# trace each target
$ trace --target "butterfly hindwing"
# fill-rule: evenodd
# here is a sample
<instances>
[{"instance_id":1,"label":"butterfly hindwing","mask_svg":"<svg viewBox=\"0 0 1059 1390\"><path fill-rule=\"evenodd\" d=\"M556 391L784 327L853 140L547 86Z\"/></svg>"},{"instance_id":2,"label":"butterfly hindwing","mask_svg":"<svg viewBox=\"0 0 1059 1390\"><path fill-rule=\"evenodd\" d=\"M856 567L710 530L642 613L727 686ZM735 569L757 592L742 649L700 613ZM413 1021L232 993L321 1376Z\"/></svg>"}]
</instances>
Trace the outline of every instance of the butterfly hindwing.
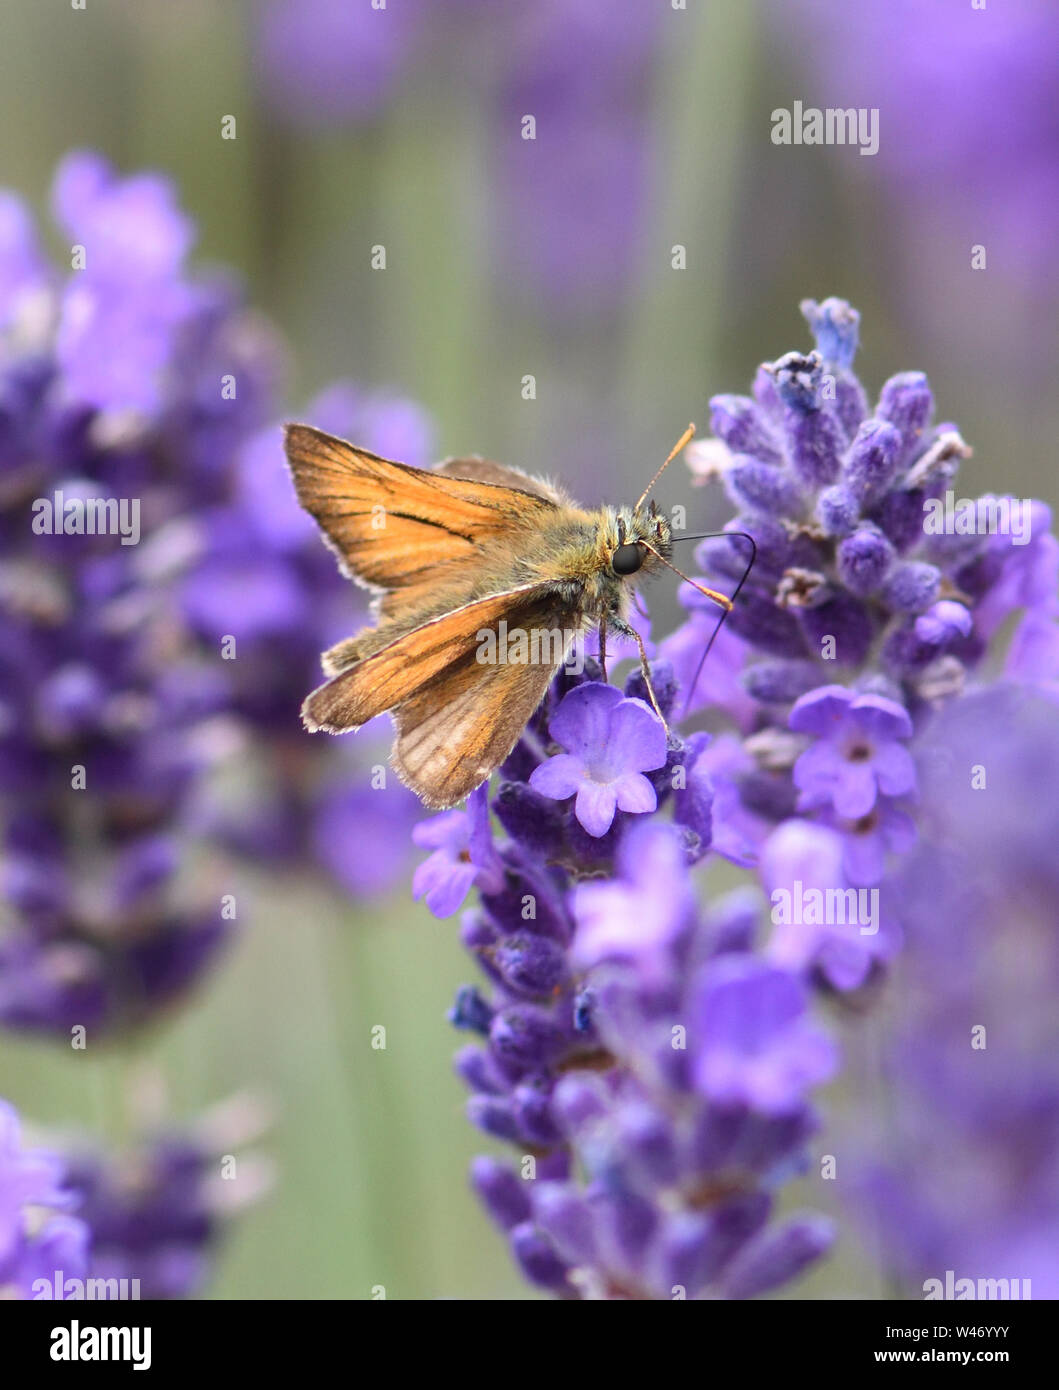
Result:
<instances>
[{"instance_id":1,"label":"butterfly hindwing","mask_svg":"<svg viewBox=\"0 0 1059 1390\"><path fill-rule=\"evenodd\" d=\"M559 607L551 596L543 603L530 601L521 609L508 610L509 634L518 623L522 631L552 637L547 660L542 636L538 661L479 664L472 652L456 659L392 711L397 729L392 758L399 776L429 807L442 808L456 804L483 782L506 759L544 697L563 660L569 639L577 629L578 611Z\"/></svg>"},{"instance_id":2,"label":"butterfly hindwing","mask_svg":"<svg viewBox=\"0 0 1059 1390\"><path fill-rule=\"evenodd\" d=\"M542 498L557 505L569 505L569 499L554 485L548 481L526 474L522 470L504 465L477 456L447 458L433 470L436 474L503 487Z\"/></svg>"},{"instance_id":3,"label":"butterfly hindwing","mask_svg":"<svg viewBox=\"0 0 1059 1390\"><path fill-rule=\"evenodd\" d=\"M469 657L472 670L484 671L490 663L477 659L484 631L495 633L502 618L511 629L521 626L528 615L539 614L541 621L551 620L556 587L548 583L532 583L473 601L431 618L348 665L310 695L303 704L303 719L310 731L323 730L335 733L357 728L375 716L400 705L450 667ZM377 633L377 641L384 637L385 629L366 629L365 638Z\"/></svg>"}]
</instances>

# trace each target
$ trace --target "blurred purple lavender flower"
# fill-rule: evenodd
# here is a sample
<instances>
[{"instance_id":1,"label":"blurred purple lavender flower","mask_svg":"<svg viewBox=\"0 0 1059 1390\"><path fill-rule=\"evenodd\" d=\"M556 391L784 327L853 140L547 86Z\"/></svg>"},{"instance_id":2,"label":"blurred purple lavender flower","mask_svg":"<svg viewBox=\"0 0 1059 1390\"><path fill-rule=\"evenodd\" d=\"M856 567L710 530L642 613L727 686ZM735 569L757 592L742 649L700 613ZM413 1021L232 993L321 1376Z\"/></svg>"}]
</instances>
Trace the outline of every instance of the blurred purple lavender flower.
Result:
<instances>
[{"instance_id":1,"label":"blurred purple lavender flower","mask_svg":"<svg viewBox=\"0 0 1059 1390\"><path fill-rule=\"evenodd\" d=\"M231 890L231 848L274 863L297 856L324 863L350 892L383 892L408 863L407 849L388 852L359 874L335 854L334 834L357 839L351 815L373 825L386 815L403 846L415 803L402 787L385 787L382 750L367 737L339 772L299 729L297 708L318 677L318 653L349 631L348 590L293 499L275 426L282 357L273 333L248 310L234 284L191 272L185 262L195 234L169 183L155 174L120 178L94 153L75 153L61 163L52 192L56 217L73 242L71 275L48 266L29 213L12 193L0 197L0 282L6 287L0 345L0 807L3 813L2 889L7 911L0 937L0 1022L54 1033L80 1024L97 1032L145 1019L200 979L234 929L221 897ZM336 388L319 399L320 419L414 463L426 457L426 417L408 402ZM240 753L241 776L221 778Z\"/></svg>"},{"instance_id":2,"label":"blurred purple lavender flower","mask_svg":"<svg viewBox=\"0 0 1059 1390\"><path fill-rule=\"evenodd\" d=\"M184 636L157 582L174 549L170 520L193 498L214 496L233 419L218 425L200 394L209 371L219 418L221 373L236 372L242 387L231 415L253 428L274 378L274 347L260 332L251 334L227 287L187 281L182 266L192 235L165 182L151 175L119 181L97 155L76 154L63 161L55 180L55 207L84 265L65 281L52 272L20 299L0 347L6 441L0 523L5 542L2 594L5 681L0 735L5 827L3 892L13 918L0 947L0 1019L21 1027L66 1031L77 1023L95 1030L134 1020L180 993L206 967L230 929L221 916L220 893L188 895L178 873L193 840L189 812L201 779L226 748L229 695L223 670ZM108 498L136 524L97 535L77 523L79 503Z\"/></svg>"},{"instance_id":3,"label":"blurred purple lavender flower","mask_svg":"<svg viewBox=\"0 0 1059 1390\"><path fill-rule=\"evenodd\" d=\"M771 960L842 992L860 989L900 948L901 934L893 914L882 912L879 897L848 896L849 888L863 886L850 871L851 862L843 835L829 825L796 818L782 823L768 837L761 852L759 871L773 904L772 931L765 952ZM842 890L844 910L826 911L827 894ZM812 894L823 907L806 908ZM872 911L873 900L879 911Z\"/></svg>"},{"instance_id":4,"label":"blurred purple lavender flower","mask_svg":"<svg viewBox=\"0 0 1059 1390\"><path fill-rule=\"evenodd\" d=\"M160 1134L116 1155L84 1147L67 1154L22 1150L17 1112L0 1099L0 1291L17 1298L181 1298L197 1292L211 1270L211 1261L231 1214L260 1198L271 1178L268 1164L252 1151L237 1158L233 1151L259 1135L264 1114L256 1103L238 1096L211 1111L186 1131ZM87 1294L85 1281L98 1281Z\"/></svg>"},{"instance_id":5,"label":"blurred purple lavender flower","mask_svg":"<svg viewBox=\"0 0 1059 1390\"><path fill-rule=\"evenodd\" d=\"M914 0L865 0L849 9L848 22L835 24L833 0L772 0L773 23L795 90L810 107L878 111L878 150L873 158L846 161L844 177L855 180L864 212L859 239L886 245L886 295L900 302L902 318L922 340L943 341L948 367L979 378L986 389L1003 379L1007 392L1048 396L1053 387L1049 372L1057 354L1056 313L1059 279L1053 250L1059 225L1059 99L1049 56L1059 42L1059 11L1037 0L923 5ZM795 230L777 233L772 219L771 245L783 247Z\"/></svg>"},{"instance_id":6,"label":"blurred purple lavender flower","mask_svg":"<svg viewBox=\"0 0 1059 1390\"><path fill-rule=\"evenodd\" d=\"M79 1197L69 1184L64 1161L54 1152L23 1149L20 1120L13 1106L0 1098L0 1297L33 1298L35 1284L42 1280L54 1287L57 1275L65 1286L65 1278L82 1279L86 1272L90 1231L81 1219L65 1214L79 1206ZM39 1219L42 1212L47 1212L47 1219ZM31 1208L37 1214L31 1221Z\"/></svg>"},{"instance_id":7,"label":"blurred purple lavender flower","mask_svg":"<svg viewBox=\"0 0 1059 1390\"><path fill-rule=\"evenodd\" d=\"M1059 725L1054 706L1011 683L968 694L936 717L920 750L923 836L896 875L891 889L901 903L906 942L892 985L902 998L873 1063L888 1091L885 1124L865 1098L842 1117L837 1140L855 1163L856 1179L847 1188L852 1219L880 1254L893 1281L909 1298L968 1296L966 1287L944 1294L945 1283L970 1278L977 1296L1045 1299L1059 1297L1059 1018L1054 1005L1059 966L1056 904L1059 899ZM1007 1293L981 1293L978 1279L1027 1281Z\"/></svg>"},{"instance_id":8,"label":"blurred purple lavender flower","mask_svg":"<svg viewBox=\"0 0 1059 1390\"><path fill-rule=\"evenodd\" d=\"M183 1129L169 1128L139 1139L121 1152L105 1153L97 1149L74 1150L67 1161L68 1183L79 1199L78 1215L90 1231L89 1279L138 1281L141 1299L177 1299L196 1295L211 1272L217 1249L234 1214L259 1200L270 1184L272 1170L266 1160L245 1145L259 1136L265 1119L259 1105L246 1096L235 1096Z\"/></svg>"},{"instance_id":9,"label":"blurred purple lavender flower","mask_svg":"<svg viewBox=\"0 0 1059 1390\"><path fill-rule=\"evenodd\" d=\"M376 119L387 103L407 99L411 84L402 75L442 69L464 98L469 91L485 111L484 127L495 132L490 152L500 196L488 211L491 238L502 288L562 316L609 309L635 278L644 232L652 158L652 80L662 49L665 11L652 0L626 0L618 11L605 0L539 0L536 5L499 7L481 0L453 0L446 6L406 0L379 10L342 0L275 0L265 10L258 38L256 67L265 100L294 123L327 127Z\"/></svg>"},{"instance_id":10,"label":"blurred purple lavender flower","mask_svg":"<svg viewBox=\"0 0 1059 1390\"><path fill-rule=\"evenodd\" d=\"M301 125L322 127L372 118L388 100L406 59L410 40L424 17L404 3L381 8L348 0L269 0L264 10L257 39L256 65L269 98L288 118Z\"/></svg>"},{"instance_id":11,"label":"blurred purple lavender flower","mask_svg":"<svg viewBox=\"0 0 1059 1390\"><path fill-rule=\"evenodd\" d=\"M1055 287L1054 232L1059 211L1059 109L1050 54L1059 42L1059 17L1054 8L1031 0L1011 0L1003 6L924 6L913 0L870 0L851 9L848 23L835 24L833 7L824 0L786 2L775 7L779 29L797 25L798 49L826 89L828 106L878 108L882 135L875 164L900 188L899 209L918 230L917 248L924 247L923 223L980 229L973 239L989 242L990 266L1002 264L1005 277L1025 276L1038 293L1043 282Z\"/></svg>"},{"instance_id":12,"label":"blurred purple lavender flower","mask_svg":"<svg viewBox=\"0 0 1059 1390\"><path fill-rule=\"evenodd\" d=\"M806 992L794 975L750 958L722 961L705 977L697 1003L697 1023L702 1046L693 1071L697 1089L717 1106L743 1105L763 1115L784 1115L797 1109L808 1088L830 1078L836 1068L836 1052L829 1039L804 1017L807 1006Z\"/></svg>"},{"instance_id":13,"label":"blurred purple lavender flower","mask_svg":"<svg viewBox=\"0 0 1059 1390\"><path fill-rule=\"evenodd\" d=\"M201 293L183 277L182 266L195 238L193 226L177 205L172 185L160 176L146 173L119 180L103 157L87 153L63 162L52 187L54 217L73 244L76 275L63 292L56 331L55 354L64 393L70 400L102 410L130 410L154 416L163 406L167 375L177 364L182 335L206 305Z\"/></svg>"},{"instance_id":14,"label":"blurred purple lavender flower","mask_svg":"<svg viewBox=\"0 0 1059 1390\"><path fill-rule=\"evenodd\" d=\"M574 889L573 903L578 931L571 945L571 961L583 970L607 961L634 963L653 974L655 957L665 958L696 915L691 882L685 871L686 850L674 835L625 836L617 847L614 877L581 883ZM658 892L658 885L667 884L668 892Z\"/></svg>"},{"instance_id":15,"label":"blurred purple lavender flower","mask_svg":"<svg viewBox=\"0 0 1059 1390\"><path fill-rule=\"evenodd\" d=\"M504 46L514 60L499 84L498 140L495 152L502 195L495 207L494 243L509 283L564 313L604 309L635 279L643 246L652 156L652 81L662 49L665 10L647 0L629 0L618 12L604 0L546 0L540 5L520 7ZM533 139L524 138L524 122L530 116L536 124Z\"/></svg>"}]
</instances>

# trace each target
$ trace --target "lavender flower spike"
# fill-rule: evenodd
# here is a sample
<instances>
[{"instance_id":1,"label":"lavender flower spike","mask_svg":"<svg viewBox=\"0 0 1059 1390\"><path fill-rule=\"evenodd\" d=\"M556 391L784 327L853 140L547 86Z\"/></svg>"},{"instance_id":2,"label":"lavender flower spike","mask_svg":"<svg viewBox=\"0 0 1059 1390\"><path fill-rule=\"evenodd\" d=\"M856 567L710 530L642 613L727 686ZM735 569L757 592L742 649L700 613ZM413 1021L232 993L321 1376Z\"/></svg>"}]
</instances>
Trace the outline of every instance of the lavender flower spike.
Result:
<instances>
[{"instance_id":1,"label":"lavender flower spike","mask_svg":"<svg viewBox=\"0 0 1059 1390\"><path fill-rule=\"evenodd\" d=\"M750 1298L788 1284L831 1245L833 1224L817 1214L773 1215L781 1185L808 1165L807 1143L818 1126L813 1093L836 1073L840 1049L815 1012L819 995L856 997L838 1016L853 1030L879 991L898 989L905 950L934 989L914 989L932 1039L896 1037L891 1073L906 1078L893 1100L926 1135L913 1144L935 1166L857 1174L886 1231L879 1246L899 1273L951 1269L958 1254L1004 1272L1023 1261L1047 1289L1055 1286L1054 1027L1045 1019L1054 861L1055 783L1054 693L1059 686L1059 549L1038 506L1030 545L1009 534L941 535L925 519L968 452L951 424L932 427L933 394L922 372L895 372L872 407L853 370L859 319L845 302L804 303L817 350L786 354L759 372L751 395L714 397L715 459L740 513L728 527L755 537L758 561L712 654L710 713L726 730L666 735L631 681L624 694L589 675L560 677L505 766L491 806L503 829L490 845L503 871L484 881L472 844L435 862L436 890L460 898L473 878L480 901L464 918L462 937L489 984L460 990L452 1021L479 1040L459 1051L456 1070L472 1092L466 1113L486 1134L515 1146L517 1167L480 1159L472 1181L528 1281L562 1298ZM659 647L664 709L675 712L712 630L690 585L679 593L689 620ZM965 1004L996 967L1016 980L1035 1011L1028 1030L996 1018L988 1055L967 1038L989 1008ZM695 875L712 853L724 855L751 873L753 885L704 906ZM985 706L974 691L998 630L1014 627L1003 690ZM696 553L706 577L732 583L732 546L711 538ZM1007 1060L1013 1045L1032 1058L1025 1086L1016 1092ZM937 1135L969 1140L955 1180ZM979 1222L969 1243L962 1230L981 1199L1004 1223ZM984 945L999 920L1005 929L986 954L959 946L969 929ZM1009 940L1025 903L1033 940ZM1034 1201L1027 1221L1017 1219L1025 1173ZM1001 1141L1009 1125L1023 1146L1016 1164ZM1017 972L1028 960L1037 976L1029 987ZM473 813L488 820L487 788Z\"/></svg>"},{"instance_id":2,"label":"lavender flower spike","mask_svg":"<svg viewBox=\"0 0 1059 1390\"><path fill-rule=\"evenodd\" d=\"M772 1188L804 1163L804 1145L816 1122L806 1094L830 1076L836 1064L835 1045L809 1016L809 993L803 980L749 951L760 914L761 898L739 892L701 916L690 877L688 848L681 827L646 816L621 823L613 876L576 882L557 916L519 911L525 893L506 902L487 895L468 939L495 984L491 1001L461 991L459 1022L474 1020L485 1047L461 1050L457 1070L473 1091L467 1114L484 1131L532 1155L533 1181L492 1160L477 1160L471 1179L529 1281L564 1298L748 1298L792 1279L830 1244L830 1224L815 1216L770 1221ZM573 825L551 851L568 866L561 872L523 838L500 849L507 863L520 862L526 888L593 872ZM532 963L547 958L551 968L508 975L511 952ZM598 688L582 686L598 711Z\"/></svg>"}]
</instances>

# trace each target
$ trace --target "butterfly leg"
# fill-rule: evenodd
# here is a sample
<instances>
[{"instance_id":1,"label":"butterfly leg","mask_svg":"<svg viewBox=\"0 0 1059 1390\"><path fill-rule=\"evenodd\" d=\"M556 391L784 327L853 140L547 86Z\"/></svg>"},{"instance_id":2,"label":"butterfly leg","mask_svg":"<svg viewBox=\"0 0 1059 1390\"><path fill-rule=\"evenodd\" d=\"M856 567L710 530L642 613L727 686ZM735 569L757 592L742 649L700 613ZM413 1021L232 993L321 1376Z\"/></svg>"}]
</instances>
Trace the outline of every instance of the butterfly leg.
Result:
<instances>
[{"instance_id":1,"label":"butterfly leg","mask_svg":"<svg viewBox=\"0 0 1059 1390\"><path fill-rule=\"evenodd\" d=\"M602 678L604 682L608 681L607 667L606 662L606 634L607 626L605 617L601 617L599 625L598 635L599 651L599 660L602 672Z\"/></svg>"},{"instance_id":2,"label":"butterfly leg","mask_svg":"<svg viewBox=\"0 0 1059 1390\"><path fill-rule=\"evenodd\" d=\"M658 702L651 679L648 658L642 637L632 626L619 619L612 617L610 620L611 624L619 634L635 641L639 652L641 669L649 697L654 710L662 724L668 740L670 733L668 724Z\"/></svg>"}]
</instances>

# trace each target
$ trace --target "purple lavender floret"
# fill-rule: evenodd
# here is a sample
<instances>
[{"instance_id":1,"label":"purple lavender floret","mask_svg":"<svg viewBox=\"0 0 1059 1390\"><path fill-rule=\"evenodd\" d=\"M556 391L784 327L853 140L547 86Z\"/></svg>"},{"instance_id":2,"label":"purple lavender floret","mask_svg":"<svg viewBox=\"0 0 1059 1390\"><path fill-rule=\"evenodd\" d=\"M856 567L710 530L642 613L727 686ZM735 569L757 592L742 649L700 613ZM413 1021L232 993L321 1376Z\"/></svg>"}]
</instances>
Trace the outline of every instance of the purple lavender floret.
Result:
<instances>
[{"instance_id":1,"label":"purple lavender floret","mask_svg":"<svg viewBox=\"0 0 1059 1390\"><path fill-rule=\"evenodd\" d=\"M881 190L879 205L901 221L892 234L915 247L920 286L929 286L936 264L923 251L950 247L953 229L965 227L981 207L980 190L990 189L990 214L975 224L1004 275L1033 287L1036 294L1055 296L1056 282L1051 233L1059 206L1059 165L1055 153L1056 108L1051 57L1059 37L1059 19L1054 8L1034 0L1010 0L985 18L985 5L922 5L916 0L896 0L850 7L847 23L835 24L832 0L773 0L768 9L785 49L795 53L813 90L827 91L828 105L881 110L882 133L876 159ZM921 235L925 220L935 229L933 236ZM937 198L942 183L948 196Z\"/></svg>"},{"instance_id":2,"label":"purple lavender floret","mask_svg":"<svg viewBox=\"0 0 1059 1390\"><path fill-rule=\"evenodd\" d=\"M434 916L447 917L457 910L472 887L477 884L484 893L502 885L502 864L492 845L489 823L487 795L483 789L478 789L468 798L466 811L449 810L415 826L412 831L413 842L434 852L416 868L411 889L415 898L423 898Z\"/></svg>"},{"instance_id":3,"label":"purple lavender floret","mask_svg":"<svg viewBox=\"0 0 1059 1390\"><path fill-rule=\"evenodd\" d=\"M643 701L625 698L611 685L586 683L569 692L551 717L548 728L552 739L564 749L534 770L528 784L543 796L560 801L575 796L574 812L582 827L596 839L609 831L617 811L639 815L656 809L658 797L644 773L663 767L667 758L666 735L659 720Z\"/></svg>"},{"instance_id":4,"label":"purple lavender floret","mask_svg":"<svg viewBox=\"0 0 1059 1390\"><path fill-rule=\"evenodd\" d=\"M346 0L269 0L263 10L254 63L270 101L289 119L301 126L325 126L372 118L389 98L405 64L410 40L415 36L415 24L407 6L350 5Z\"/></svg>"},{"instance_id":5,"label":"purple lavender floret","mask_svg":"<svg viewBox=\"0 0 1059 1390\"><path fill-rule=\"evenodd\" d=\"M915 764L904 742L912 735L912 723L903 705L874 694L856 696L843 686L821 687L799 698L792 707L788 727L799 733L817 735L816 740L797 758L791 773L800 794L800 810L829 804L841 818L854 820L870 813L880 795L903 797L915 791Z\"/></svg>"}]
</instances>

